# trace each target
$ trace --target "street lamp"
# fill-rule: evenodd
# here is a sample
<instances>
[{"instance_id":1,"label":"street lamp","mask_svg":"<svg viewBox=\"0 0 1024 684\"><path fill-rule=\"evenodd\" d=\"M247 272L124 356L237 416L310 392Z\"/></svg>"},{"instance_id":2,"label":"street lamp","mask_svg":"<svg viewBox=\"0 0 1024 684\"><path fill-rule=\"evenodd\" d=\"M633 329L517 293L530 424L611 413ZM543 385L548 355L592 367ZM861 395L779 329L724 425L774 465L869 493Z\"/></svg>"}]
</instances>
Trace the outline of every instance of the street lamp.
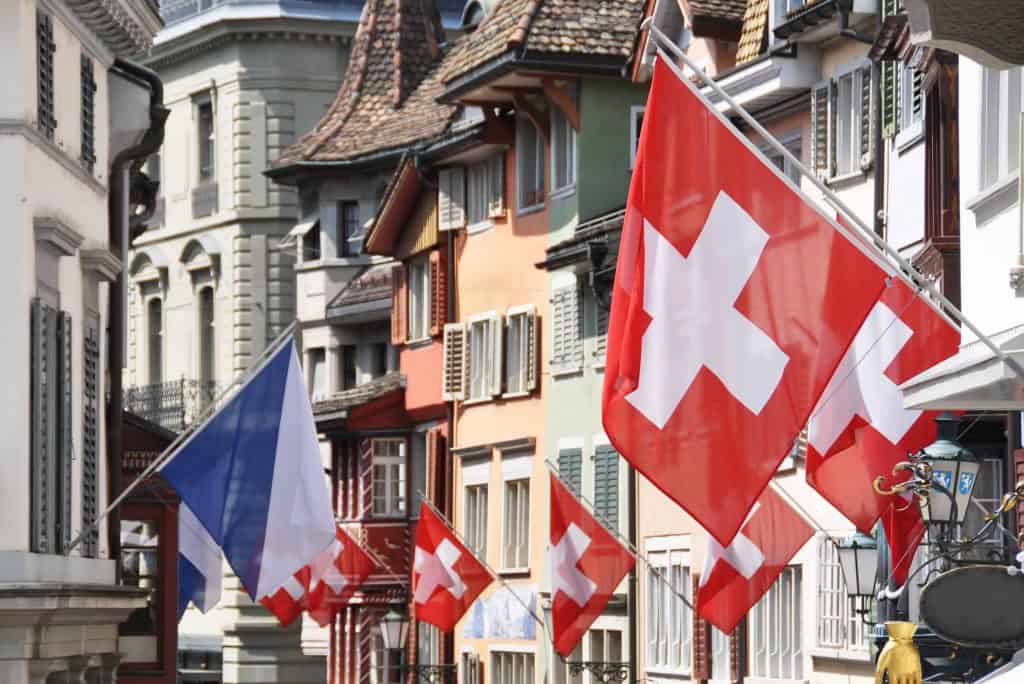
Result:
<instances>
[{"instance_id":1,"label":"street lamp","mask_svg":"<svg viewBox=\"0 0 1024 684\"><path fill-rule=\"evenodd\" d=\"M859 532L853 536L843 539L836 543L840 565L844 576L848 595L861 599L874 596L874 589L877 575L878 549L877 541L872 537ZM867 610L858 610L858 613L866 614Z\"/></svg>"},{"instance_id":2,"label":"street lamp","mask_svg":"<svg viewBox=\"0 0 1024 684\"><path fill-rule=\"evenodd\" d=\"M938 439L922 451L918 459L925 475L930 476L930 485L920 499L922 517L925 522L932 525L962 524L966 516L980 466L975 456L957 441L959 418L949 413L942 413L936 419L938 426Z\"/></svg>"},{"instance_id":3,"label":"street lamp","mask_svg":"<svg viewBox=\"0 0 1024 684\"><path fill-rule=\"evenodd\" d=\"M380 627L382 640L384 648L391 650L403 649L406 641L408 628L408 621L405 615L399 612L392 606L389 610L380 620Z\"/></svg>"}]
</instances>

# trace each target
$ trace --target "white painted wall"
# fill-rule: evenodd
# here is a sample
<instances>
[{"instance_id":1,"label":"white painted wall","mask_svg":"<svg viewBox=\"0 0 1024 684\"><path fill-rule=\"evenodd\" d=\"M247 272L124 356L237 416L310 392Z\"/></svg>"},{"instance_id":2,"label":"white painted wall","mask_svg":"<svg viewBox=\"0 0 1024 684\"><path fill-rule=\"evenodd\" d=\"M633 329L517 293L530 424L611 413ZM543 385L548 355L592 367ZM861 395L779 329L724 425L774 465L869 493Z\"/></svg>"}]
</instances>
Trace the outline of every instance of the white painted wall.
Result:
<instances>
[{"instance_id":1,"label":"white painted wall","mask_svg":"<svg viewBox=\"0 0 1024 684\"><path fill-rule=\"evenodd\" d=\"M890 159L889 174L887 180L887 192L888 218L886 239L895 248L906 252L911 257L918 249L917 244L924 239L925 205L925 147L923 138L912 138L913 131L908 131L911 135L911 139L901 147L904 135L899 136L891 143L889 151Z\"/></svg>"}]
</instances>

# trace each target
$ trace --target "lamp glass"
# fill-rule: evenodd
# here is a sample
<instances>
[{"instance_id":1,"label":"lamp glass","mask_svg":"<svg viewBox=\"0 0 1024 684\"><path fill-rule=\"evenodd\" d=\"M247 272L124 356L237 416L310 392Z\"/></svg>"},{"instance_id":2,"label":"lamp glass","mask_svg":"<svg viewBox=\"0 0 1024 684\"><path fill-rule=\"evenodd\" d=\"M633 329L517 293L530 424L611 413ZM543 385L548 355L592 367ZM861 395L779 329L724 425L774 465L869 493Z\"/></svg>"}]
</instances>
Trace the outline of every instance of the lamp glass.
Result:
<instances>
[{"instance_id":1,"label":"lamp glass","mask_svg":"<svg viewBox=\"0 0 1024 684\"><path fill-rule=\"evenodd\" d=\"M408 622L405 616L397 611L393 607L380 619L380 626L382 642L385 649L399 649L403 648L407 630Z\"/></svg>"},{"instance_id":2,"label":"lamp glass","mask_svg":"<svg viewBox=\"0 0 1024 684\"><path fill-rule=\"evenodd\" d=\"M965 520L980 466L977 461L964 459L937 459L932 461L933 479L954 494L956 503L956 519L953 520L952 502L946 494L936 489L931 489L922 505L922 516L926 523L948 523L953 522L962 524Z\"/></svg>"},{"instance_id":3,"label":"lamp glass","mask_svg":"<svg viewBox=\"0 0 1024 684\"><path fill-rule=\"evenodd\" d=\"M852 537L841 541L837 545L839 561L847 587L847 593L853 596L865 597L873 595L877 571L878 553L876 540L870 536L859 533Z\"/></svg>"}]
</instances>

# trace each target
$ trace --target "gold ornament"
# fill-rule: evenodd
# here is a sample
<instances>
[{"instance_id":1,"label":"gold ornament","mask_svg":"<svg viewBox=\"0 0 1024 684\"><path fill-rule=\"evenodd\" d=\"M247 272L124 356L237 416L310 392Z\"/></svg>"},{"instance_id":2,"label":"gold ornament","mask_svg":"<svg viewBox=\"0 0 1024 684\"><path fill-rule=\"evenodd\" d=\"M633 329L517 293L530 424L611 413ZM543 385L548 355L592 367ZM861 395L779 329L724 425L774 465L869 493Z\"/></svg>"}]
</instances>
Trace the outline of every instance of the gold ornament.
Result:
<instances>
[{"instance_id":1,"label":"gold ornament","mask_svg":"<svg viewBox=\"0 0 1024 684\"><path fill-rule=\"evenodd\" d=\"M875 677L875 684L882 684L887 675L889 684L922 684L922 666L918 649L912 640L918 625L908 622L886 622L885 626L890 638L880 653L877 662Z\"/></svg>"}]
</instances>

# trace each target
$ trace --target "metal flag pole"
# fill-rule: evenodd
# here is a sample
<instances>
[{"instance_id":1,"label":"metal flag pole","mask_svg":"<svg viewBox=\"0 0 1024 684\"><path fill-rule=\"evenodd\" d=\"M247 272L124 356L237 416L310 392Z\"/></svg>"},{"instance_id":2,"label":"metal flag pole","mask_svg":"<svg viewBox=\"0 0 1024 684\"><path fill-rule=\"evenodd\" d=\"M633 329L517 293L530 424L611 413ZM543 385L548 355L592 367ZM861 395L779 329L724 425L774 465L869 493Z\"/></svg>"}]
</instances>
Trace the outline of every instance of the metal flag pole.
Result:
<instances>
[{"instance_id":1,"label":"metal flag pole","mask_svg":"<svg viewBox=\"0 0 1024 684\"><path fill-rule=\"evenodd\" d=\"M776 151L788 161L821 192L826 200L848 221L867 237L873 245L897 264L896 274L908 278L917 291L926 290L932 299L943 307L938 312L945 315L945 311L971 332L998 358L1013 370L1020 378L1024 380L1024 367L1001 349L979 329L922 274L894 248L868 228L850 208L823 182L810 171L744 108L740 105L712 78L666 35L654 25L651 18L646 18L640 28L646 28L657 41L662 57L666 51L677 57L696 74ZM701 92L690 83L672 59L664 59L665 64L673 70L686 87L690 88L722 122L734 130L733 126ZM849 233L841 224L825 216L830 223L845 234ZM747 137L735 130L738 137L754 149ZM782 177L786 183L800 191L789 179Z\"/></svg>"},{"instance_id":2,"label":"metal flag pole","mask_svg":"<svg viewBox=\"0 0 1024 684\"><path fill-rule=\"evenodd\" d=\"M553 639L548 632L547 626L543 619L514 591L512 586L492 568L486 560L480 558L474 554L474 557L502 587L506 589L527 612L541 627L553 644ZM421 502L433 511L455 537L469 550L469 545L463 536L458 532L447 518L427 497L423 491L417 490L421 498Z\"/></svg>"},{"instance_id":3,"label":"metal flag pole","mask_svg":"<svg viewBox=\"0 0 1024 684\"><path fill-rule=\"evenodd\" d=\"M67 556L87 536L98 529L100 524L115 509L144 481L174 458L215 416L224 399L234 391L237 385L239 390L245 387L259 371L263 369L274 353L279 350L296 329L298 321L294 320L257 356L250 369L235 376L232 380L199 415L199 420L179 434L150 465L145 468L92 522L85 526L64 551Z\"/></svg>"}]
</instances>

